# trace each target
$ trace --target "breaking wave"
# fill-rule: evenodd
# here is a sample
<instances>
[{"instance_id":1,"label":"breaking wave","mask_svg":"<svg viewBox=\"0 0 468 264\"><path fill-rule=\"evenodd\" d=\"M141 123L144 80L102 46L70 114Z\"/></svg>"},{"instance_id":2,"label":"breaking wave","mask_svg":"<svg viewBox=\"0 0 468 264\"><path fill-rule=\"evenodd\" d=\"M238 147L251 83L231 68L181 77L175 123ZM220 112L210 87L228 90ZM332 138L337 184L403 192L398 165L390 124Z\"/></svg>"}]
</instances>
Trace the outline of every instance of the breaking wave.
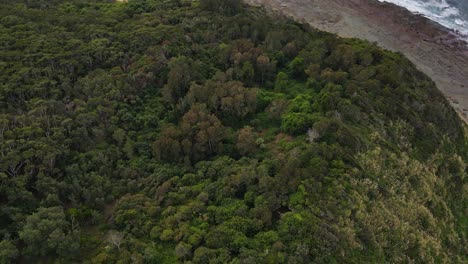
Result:
<instances>
[{"instance_id":1,"label":"breaking wave","mask_svg":"<svg viewBox=\"0 0 468 264\"><path fill-rule=\"evenodd\" d=\"M386 2L401 6L414 13L416 13L426 17L448 28L453 30L459 34L461 38L468 42L468 12L468 6L461 6L467 3L461 2L458 6L456 1L452 0L452 2L445 0L378 0L381 2ZM468 1L466 0L457 0L460 1Z\"/></svg>"}]
</instances>

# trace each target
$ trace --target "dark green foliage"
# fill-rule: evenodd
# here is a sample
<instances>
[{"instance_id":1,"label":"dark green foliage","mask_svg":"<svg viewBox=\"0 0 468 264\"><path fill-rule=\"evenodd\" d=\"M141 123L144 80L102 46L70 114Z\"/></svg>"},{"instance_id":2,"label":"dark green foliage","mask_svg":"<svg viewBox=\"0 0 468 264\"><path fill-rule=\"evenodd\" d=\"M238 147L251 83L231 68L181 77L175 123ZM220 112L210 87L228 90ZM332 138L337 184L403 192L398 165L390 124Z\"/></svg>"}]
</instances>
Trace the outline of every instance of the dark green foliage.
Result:
<instances>
[{"instance_id":1,"label":"dark green foliage","mask_svg":"<svg viewBox=\"0 0 468 264\"><path fill-rule=\"evenodd\" d=\"M173 263L177 262L210 263L465 263L467 238L466 191L467 132L465 127L430 79L422 74L405 58L362 41L338 38L281 17L268 16L261 10L244 6L241 1L208 0L202 1L130 0L126 3L84 0L56 1L19 1L0 1L0 263Z\"/></svg>"},{"instance_id":2,"label":"dark green foliage","mask_svg":"<svg viewBox=\"0 0 468 264\"><path fill-rule=\"evenodd\" d=\"M242 9L242 1L240 0L200 0L200 4L203 9L216 12L220 12L227 15L232 15L237 13L241 11Z\"/></svg>"},{"instance_id":3,"label":"dark green foliage","mask_svg":"<svg viewBox=\"0 0 468 264\"><path fill-rule=\"evenodd\" d=\"M18 256L19 252L18 250L13 243L9 240L2 240L0 243L0 262L3 263L8 263L12 261Z\"/></svg>"},{"instance_id":4,"label":"dark green foliage","mask_svg":"<svg viewBox=\"0 0 468 264\"><path fill-rule=\"evenodd\" d=\"M52 207L48 208L38 208L37 212L34 213L26 218L26 222L22 229L19 232L19 237L27 245L23 252L28 255L37 256L56 255L64 257L73 257L79 250L78 234L73 226L69 227L62 208L60 207Z\"/></svg>"}]
</instances>

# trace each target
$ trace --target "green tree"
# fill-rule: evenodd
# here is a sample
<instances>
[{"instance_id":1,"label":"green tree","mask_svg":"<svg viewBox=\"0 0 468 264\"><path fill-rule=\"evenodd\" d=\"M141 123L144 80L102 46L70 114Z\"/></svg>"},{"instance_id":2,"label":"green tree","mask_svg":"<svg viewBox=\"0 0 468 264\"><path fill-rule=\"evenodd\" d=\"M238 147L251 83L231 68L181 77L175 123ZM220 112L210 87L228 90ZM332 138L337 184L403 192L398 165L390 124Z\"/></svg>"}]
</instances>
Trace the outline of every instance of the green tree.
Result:
<instances>
[{"instance_id":1,"label":"green tree","mask_svg":"<svg viewBox=\"0 0 468 264\"><path fill-rule=\"evenodd\" d=\"M254 153L258 148L256 141L257 141L257 137L252 128L248 126L238 131L236 147L239 152L242 156Z\"/></svg>"},{"instance_id":2,"label":"green tree","mask_svg":"<svg viewBox=\"0 0 468 264\"><path fill-rule=\"evenodd\" d=\"M201 160L212 155L221 153L223 149L223 141L227 135L227 131L218 118L214 115L209 113L206 108L206 105L198 104L194 104L191 108L182 118L180 124L180 128L182 135L181 143L184 154L193 161Z\"/></svg>"},{"instance_id":3,"label":"green tree","mask_svg":"<svg viewBox=\"0 0 468 264\"><path fill-rule=\"evenodd\" d=\"M277 75L275 85L275 90L279 92L286 92L288 88L288 79L289 79L288 75L284 72L279 72Z\"/></svg>"},{"instance_id":4,"label":"green tree","mask_svg":"<svg viewBox=\"0 0 468 264\"><path fill-rule=\"evenodd\" d=\"M19 254L18 250L13 243L9 240L3 239L0 243L0 263L5 263L5 264L9 263L13 263L16 258Z\"/></svg>"},{"instance_id":5,"label":"green tree","mask_svg":"<svg viewBox=\"0 0 468 264\"><path fill-rule=\"evenodd\" d=\"M68 228L69 224L66 220L64 212L62 207L51 207L49 208L38 208L38 210L27 218L24 227L20 230L19 235L26 245L25 251L30 255L35 256L44 256L50 253L54 253L62 256L68 249L76 249L75 245L70 245L76 243L72 237L71 239L72 234L68 232Z\"/></svg>"},{"instance_id":6,"label":"green tree","mask_svg":"<svg viewBox=\"0 0 468 264\"><path fill-rule=\"evenodd\" d=\"M304 77L306 68L305 62L303 58L301 57L296 57L290 64L291 71L294 77L299 78L300 78Z\"/></svg>"},{"instance_id":7,"label":"green tree","mask_svg":"<svg viewBox=\"0 0 468 264\"><path fill-rule=\"evenodd\" d=\"M202 8L206 10L218 12L222 12L224 14L232 15L238 13L242 8L242 1L240 0L200 0L200 4Z\"/></svg>"},{"instance_id":8,"label":"green tree","mask_svg":"<svg viewBox=\"0 0 468 264\"><path fill-rule=\"evenodd\" d=\"M206 104L209 110L222 117L240 119L244 118L246 115L255 113L257 101L256 89L245 88L241 82L235 81L224 81L222 76L215 76L215 78L206 82L205 85L201 85L193 84L185 99L185 103L189 105L193 105L197 103L202 104Z\"/></svg>"},{"instance_id":9,"label":"green tree","mask_svg":"<svg viewBox=\"0 0 468 264\"><path fill-rule=\"evenodd\" d=\"M167 84L164 87L162 91L164 99L168 102L174 103L184 96L189 89L191 82L197 79L198 72L194 69L195 65L192 59L182 56L172 58L169 62L169 66L170 70L168 76Z\"/></svg>"}]
</instances>

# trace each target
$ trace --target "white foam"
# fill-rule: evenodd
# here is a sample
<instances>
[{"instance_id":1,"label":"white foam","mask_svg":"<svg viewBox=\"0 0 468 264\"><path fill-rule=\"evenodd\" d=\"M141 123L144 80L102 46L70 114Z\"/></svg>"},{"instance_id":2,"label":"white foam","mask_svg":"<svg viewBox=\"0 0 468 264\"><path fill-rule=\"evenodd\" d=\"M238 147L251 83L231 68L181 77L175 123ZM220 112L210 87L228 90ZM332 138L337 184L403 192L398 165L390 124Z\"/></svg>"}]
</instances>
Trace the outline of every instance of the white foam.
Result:
<instances>
[{"instance_id":1,"label":"white foam","mask_svg":"<svg viewBox=\"0 0 468 264\"><path fill-rule=\"evenodd\" d=\"M428 1L418 0L378 0L381 2L386 2L401 6L405 8L414 13L419 14L432 20L448 28L453 30L459 34L461 38L468 42L468 21L464 20L460 15L460 11L455 7L448 4L446 0L432 0Z\"/></svg>"},{"instance_id":2,"label":"white foam","mask_svg":"<svg viewBox=\"0 0 468 264\"><path fill-rule=\"evenodd\" d=\"M459 19L455 19L455 22L456 24L464 27L467 26L467 22L463 20Z\"/></svg>"}]
</instances>

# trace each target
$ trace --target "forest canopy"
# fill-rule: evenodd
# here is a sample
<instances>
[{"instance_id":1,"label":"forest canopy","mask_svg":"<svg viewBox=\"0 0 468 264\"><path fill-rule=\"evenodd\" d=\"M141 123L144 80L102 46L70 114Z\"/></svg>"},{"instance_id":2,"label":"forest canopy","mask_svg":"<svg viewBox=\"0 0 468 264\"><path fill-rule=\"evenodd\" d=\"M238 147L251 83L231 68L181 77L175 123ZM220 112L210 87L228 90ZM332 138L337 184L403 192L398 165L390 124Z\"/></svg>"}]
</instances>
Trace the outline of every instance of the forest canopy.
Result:
<instances>
[{"instance_id":1,"label":"forest canopy","mask_svg":"<svg viewBox=\"0 0 468 264\"><path fill-rule=\"evenodd\" d=\"M355 39L343 39L260 9L246 6L239 0L130 0L126 3L100 0L33 1L11 0L0 3L0 263L431 263L464 263L468 262L467 173L468 144L466 127L428 76L421 73L401 54L384 50L374 44Z\"/></svg>"}]
</instances>

